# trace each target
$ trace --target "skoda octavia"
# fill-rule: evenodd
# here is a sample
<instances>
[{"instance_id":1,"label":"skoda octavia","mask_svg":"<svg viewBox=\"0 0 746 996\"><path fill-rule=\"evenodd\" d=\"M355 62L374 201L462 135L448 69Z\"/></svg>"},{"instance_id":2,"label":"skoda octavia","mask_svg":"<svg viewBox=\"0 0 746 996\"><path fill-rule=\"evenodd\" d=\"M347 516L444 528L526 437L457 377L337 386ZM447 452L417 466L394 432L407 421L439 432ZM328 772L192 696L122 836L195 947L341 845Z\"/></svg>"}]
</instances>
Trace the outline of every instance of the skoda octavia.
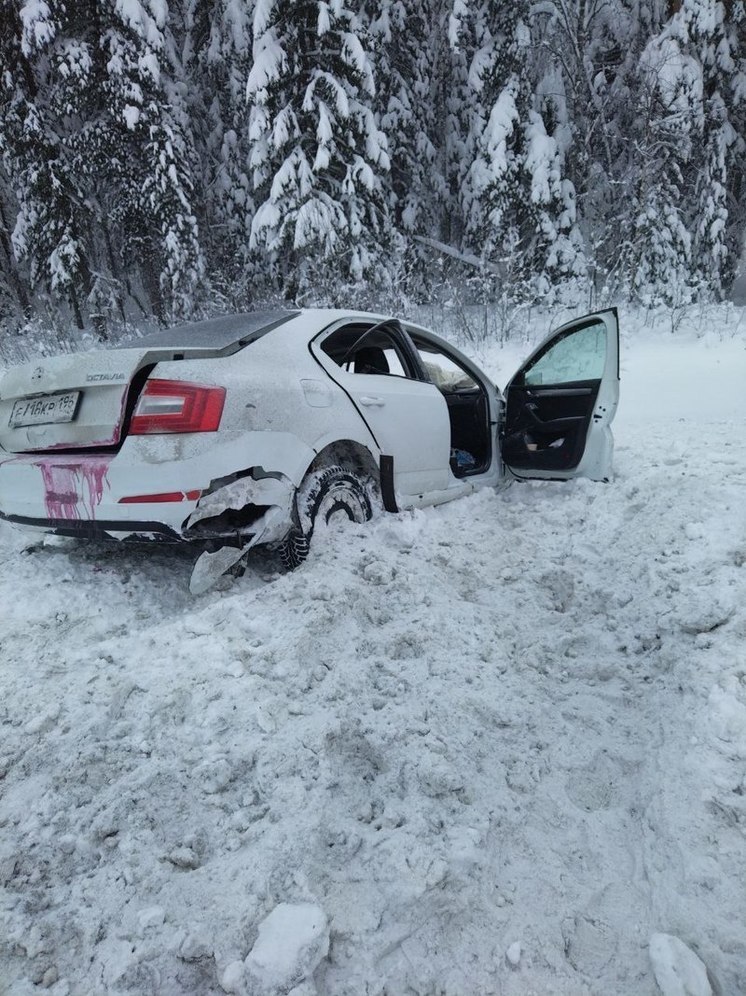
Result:
<instances>
[{"instance_id":1,"label":"skoda octavia","mask_svg":"<svg viewBox=\"0 0 746 996\"><path fill-rule=\"evenodd\" d=\"M364 522L377 506L389 512L445 502L506 477L605 480L610 477L613 444L610 429L619 393L618 322L615 309L585 316L559 328L529 356L502 393L472 361L437 335L403 320L343 310L258 311L175 327L118 348L42 359L9 370L0 382L0 516L22 528L73 537L168 540L201 543L205 549L192 578L193 591L202 590L258 543L277 547L287 567L296 566L306 556L315 523L338 516Z\"/></svg>"}]
</instances>

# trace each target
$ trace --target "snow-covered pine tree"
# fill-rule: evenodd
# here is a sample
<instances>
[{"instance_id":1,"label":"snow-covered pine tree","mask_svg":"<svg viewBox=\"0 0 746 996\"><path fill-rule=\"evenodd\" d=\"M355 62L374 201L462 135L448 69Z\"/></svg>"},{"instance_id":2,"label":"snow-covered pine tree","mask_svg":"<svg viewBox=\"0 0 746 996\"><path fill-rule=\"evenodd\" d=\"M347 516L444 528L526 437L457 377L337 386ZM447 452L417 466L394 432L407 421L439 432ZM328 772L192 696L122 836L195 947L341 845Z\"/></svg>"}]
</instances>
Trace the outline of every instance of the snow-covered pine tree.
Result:
<instances>
[{"instance_id":1,"label":"snow-covered pine tree","mask_svg":"<svg viewBox=\"0 0 746 996\"><path fill-rule=\"evenodd\" d=\"M485 90L483 76L494 53L489 27L486 21L489 6L481 0L449 0L440 28L447 37L449 48L448 58L444 61L447 67L440 80L443 107L441 149L444 171L452 202L448 228L443 234L446 242L461 248L472 248L478 253L483 253L483 214L481 200L484 190L477 177L478 165L481 161L481 141L489 119L491 94ZM476 239L473 247L464 247L464 236Z\"/></svg>"},{"instance_id":2,"label":"snow-covered pine tree","mask_svg":"<svg viewBox=\"0 0 746 996\"><path fill-rule=\"evenodd\" d=\"M106 111L114 134L113 149L118 181L114 186L114 219L120 235L125 270L138 269L157 315L188 316L193 308L205 268L194 202L194 155L188 124L182 81L173 81L173 71L178 62L166 0L106 0L110 3L101 43L105 58L103 88L106 95Z\"/></svg>"},{"instance_id":3,"label":"snow-covered pine tree","mask_svg":"<svg viewBox=\"0 0 746 996\"><path fill-rule=\"evenodd\" d=\"M375 87L368 49L368 25L347 0L259 0L253 14L253 65L247 82L250 116L251 169L257 209L252 224L251 245L276 288L295 300L331 299L353 285L359 293L361 281L376 285L387 278L386 246L391 234L382 178L390 168L387 144L373 110Z\"/></svg>"},{"instance_id":4,"label":"snow-covered pine tree","mask_svg":"<svg viewBox=\"0 0 746 996\"><path fill-rule=\"evenodd\" d=\"M19 54L17 71L4 77L2 138L6 169L16 183L19 208L13 237L16 255L29 261L32 283L58 299L69 300L80 326L86 312L103 314L116 306L123 317L127 294L141 301L136 284L142 279L156 313L187 314L203 267L193 203L190 158L182 114L166 84L170 68L166 52L168 8L163 0L81 0L73 6L60 0L25 0L16 19L15 43Z\"/></svg>"},{"instance_id":5,"label":"snow-covered pine tree","mask_svg":"<svg viewBox=\"0 0 746 996\"><path fill-rule=\"evenodd\" d=\"M64 127L65 103L55 85L62 44L60 37L61 12L56 9L53 0L28 0L20 5L4 0L2 6L3 39L2 46L3 61L0 136L4 167L17 201L17 214L12 233L13 253L18 260L27 262L32 286L70 304L78 326L82 327L81 297L85 297L91 284L86 212L80 179L71 168ZM75 87L85 69L85 58L80 62L77 52L70 52L66 64L71 78L65 85Z\"/></svg>"},{"instance_id":6,"label":"snow-covered pine tree","mask_svg":"<svg viewBox=\"0 0 746 996\"><path fill-rule=\"evenodd\" d=\"M432 253L413 237L449 238L448 221L453 208L444 168L443 137L446 116L444 95L450 60L447 34L444 29L443 0L374 0L370 5L371 33L376 42L374 54L381 128L386 135L391 163L389 190L394 223L404 238L400 281L406 294L418 300L431 300L433 290Z\"/></svg>"},{"instance_id":7,"label":"snow-covered pine tree","mask_svg":"<svg viewBox=\"0 0 746 996\"><path fill-rule=\"evenodd\" d=\"M696 278L692 271L692 237L687 225L686 189L691 183L693 133L696 129L696 108L701 96L701 77L697 63L683 52L676 39L664 34L650 41L640 59L640 84L638 88L638 112L634 135L637 154L637 180L631 201L635 211L631 238L628 242L626 266L634 296L645 305L663 303L673 306L687 304L692 299Z\"/></svg>"},{"instance_id":8,"label":"snow-covered pine tree","mask_svg":"<svg viewBox=\"0 0 746 996\"><path fill-rule=\"evenodd\" d=\"M693 265L704 285L717 297L721 297L732 281L740 252L739 238L729 220L731 203L735 210L739 236L743 237L743 207L737 200L729 202L729 192L742 189L746 140L743 128L746 105L746 8L743 3L719 0L682 0L663 32L666 36L677 43L696 63L701 77L692 112L700 140L695 150L696 162L694 207L696 212L694 232Z\"/></svg>"},{"instance_id":9,"label":"snow-covered pine tree","mask_svg":"<svg viewBox=\"0 0 746 996\"><path fill-rule=\"evenodd\" d=\"M640 300L680 302L695 293L726 294L742 246L746 221L746 4L739 0L518 0L510 4L475 0L170 0L0 0L0 311L27 307L30 295L65 303L81 324L88 313L130 315L133 301L146 313L186 315L193 309L207 260L213 286L235 305L273 293L328 300L396 276L396 288L425 301L439 292L455 270L473 301L500 294L543 296L584 269L584 253L597 272L596 289L629 287ZM413 235L444 242L457 260L439 268ZM495 264L503 264L505 279L495 282ZM490 265L473 267L474 253Z\"/></svg>"},{"instance_id":10,"label":"snow-covered pine tree","mask_svg":"<svg viewBox=\"0 0 746 996\"><path fill-rule=\"evenodd\" d=\"M532 36L536 77L556 109L559 126L554 129L562 152L562 170L575 193L577 223L588 265L590 299L595 291L615 294L615 284L624 284L627 276L622 274L634 226L634 212L629 208L637 180L636 147L632 139L637 113L638 64L653 7L648 0L607 0L601 3L584 0L548 0L532 7Z\"/></svg>"},{"instance_id":11,"label":"snow-covered pine tree","mask_svg":"<svg viewBox=\"0 0 746 996\"><path fill-rule=\"evenodd\" d=\"M548 297L564 282L584 271L583 251L576 219L574 187L564 173L564 158L569 137L563 94L556 89L558 75L551 65L545 68L535 62L531 33L531 5L528 0L521 0L508 6L470 1L474 37L469 80L487 117L478 136L478 149L464 190L468 240L501 266L511 287L530 296Z\"/></svg>"},{"instance_id":12,"label":"snow-covered pine tree","mask_svg":"<svg viewBox=\"0 0 746 996\"><path fill-rule=\"evenodd\" d=\"M211 285L237 307L243 307L246 299L252 297L252 270L249 250L251 223L254 211L249 170L248 112L246 105L246 82L251 66L253 1L249 0L189 0L185 44L191 51L193 67L187 78L191 97L191 126L201 164L200 198L205 221L200 227L202 247L209 260Z\"/></svg>"}]
</instances>

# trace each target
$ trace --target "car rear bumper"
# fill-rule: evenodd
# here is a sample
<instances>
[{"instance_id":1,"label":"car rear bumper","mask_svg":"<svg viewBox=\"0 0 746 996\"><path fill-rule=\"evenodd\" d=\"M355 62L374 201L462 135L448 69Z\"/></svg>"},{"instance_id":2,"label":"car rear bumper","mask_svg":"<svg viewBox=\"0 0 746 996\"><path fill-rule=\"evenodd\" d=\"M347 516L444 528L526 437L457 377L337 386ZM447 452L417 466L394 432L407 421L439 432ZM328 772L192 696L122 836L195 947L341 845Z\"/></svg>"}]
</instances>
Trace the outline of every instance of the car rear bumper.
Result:
<instances>
[{"instance_id":1,"label":"car rear bumper","mask_svg":"<svg viewBox=\"0 0 746 996\"><path fill-rule=\"evenodd\" d=\"M224 441L176 437L143 437L126 442L118 453L30 453L0 457L0 517L23 529L87 538L150 539L194 541L221 536L245 537L252 524L252 507L258 516L271 505L287 509L294 489L296 469L312 453L283 433L240 433ZM218 516L227 509L239 511L248 507L248 515Z\"/></svg>"},{"instance_id":2,"label":"car rear bumper","mask_svg":"<svg viewBox=\"0 0 746 996\"><path fill-rule=\"evenodd\" d=\"M92 537L116 535L122 538L130 534L176 539L180 538L184 524L197 504L202 489L190 490L191 499L187 499L187 490L176 486L174 467L154 465L134 469L130 464L125 475L116 466L117 454L75 455L36 455L17 456L0 464L0 517L23 528L55 532L59 534ZM168 494L171 500L164 502L146 500L158 494ZM131 500L143 497L144 501Z\"/></svg>"}]
</instances>

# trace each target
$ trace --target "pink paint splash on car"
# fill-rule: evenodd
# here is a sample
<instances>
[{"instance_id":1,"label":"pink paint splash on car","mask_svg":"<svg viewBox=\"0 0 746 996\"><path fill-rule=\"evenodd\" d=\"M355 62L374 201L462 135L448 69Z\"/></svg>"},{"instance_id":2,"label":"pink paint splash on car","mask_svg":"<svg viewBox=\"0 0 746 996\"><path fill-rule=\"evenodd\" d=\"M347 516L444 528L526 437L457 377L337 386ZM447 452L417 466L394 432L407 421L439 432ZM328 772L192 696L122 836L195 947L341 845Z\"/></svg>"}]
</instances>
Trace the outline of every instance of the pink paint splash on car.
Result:
<instances>
[{"instance_id":1,"label":"pink paint splash on car","mask_svg":"<svg viewBox=\"0 0 746 996\"><path fill-rule=\"evenodd\" d=\"M48 518L54 520L81 520L81 511L88 517L95 520L97 508L101 502L109 468L110 458L92 457L82 457L74 463L60 461L53 458L35 461L42 475L45 492L45 505Z\"/></svg>"}]
</instances>

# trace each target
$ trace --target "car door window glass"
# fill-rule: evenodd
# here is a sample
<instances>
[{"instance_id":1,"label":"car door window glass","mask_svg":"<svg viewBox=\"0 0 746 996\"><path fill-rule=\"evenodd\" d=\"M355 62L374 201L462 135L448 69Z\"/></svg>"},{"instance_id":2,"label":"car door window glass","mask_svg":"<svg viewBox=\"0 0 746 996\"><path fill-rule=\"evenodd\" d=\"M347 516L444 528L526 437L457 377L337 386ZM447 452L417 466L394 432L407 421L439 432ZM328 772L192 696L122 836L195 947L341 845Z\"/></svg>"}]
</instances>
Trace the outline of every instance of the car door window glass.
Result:
<instances>
[{"instance_id":1,"label":"car door window glass","mask_svg":"<svg viewBox=\"0 0 746 996\"><path fill-rule=\"evenodd\" d=\"M529 386L544 384L558 384L590 380L599 380L603 375L606 358L606 326L601 322L594 323L569 334L556 342L524 371L524 383Z\"/></svg>"},{"instance_id":2,"label":"car door window glass","mask_svg":"<svg viewBox=\"0 0 746 996\"><path fill-rule=\"evenodd\" d=\"M389 369L388 371L390 375L404 377L408 376L403 367L402 363L395 348L391 347L383 350Z\"/></svg>"},{"instance_id":3,"label":"car door window glass","mask_svg":"<svg viewBox=\"0 0 746 996\"><path fill-rule=\"evenodd\" d=\"M446 392L469 391L478 389L478 385L474 378L452 359L440 351L428 348L419 343L415 343L422 362L429 379L436 387Z\"/></svg>"},{"instance_id":4,"label":"car door window glass","mask_svg":"<svg viewBox=\"0 0 746 996\"><path fill-rule=\"evenodd\" d=\"M365 328L360 326L349 326L335 331L322 342L321 349L341 367L349 373L374 375L383 375L410 378L409 365L400 345L391 333L384 329L374 329L370 335L365 335Z\"/></svg>"}]
</instances>

